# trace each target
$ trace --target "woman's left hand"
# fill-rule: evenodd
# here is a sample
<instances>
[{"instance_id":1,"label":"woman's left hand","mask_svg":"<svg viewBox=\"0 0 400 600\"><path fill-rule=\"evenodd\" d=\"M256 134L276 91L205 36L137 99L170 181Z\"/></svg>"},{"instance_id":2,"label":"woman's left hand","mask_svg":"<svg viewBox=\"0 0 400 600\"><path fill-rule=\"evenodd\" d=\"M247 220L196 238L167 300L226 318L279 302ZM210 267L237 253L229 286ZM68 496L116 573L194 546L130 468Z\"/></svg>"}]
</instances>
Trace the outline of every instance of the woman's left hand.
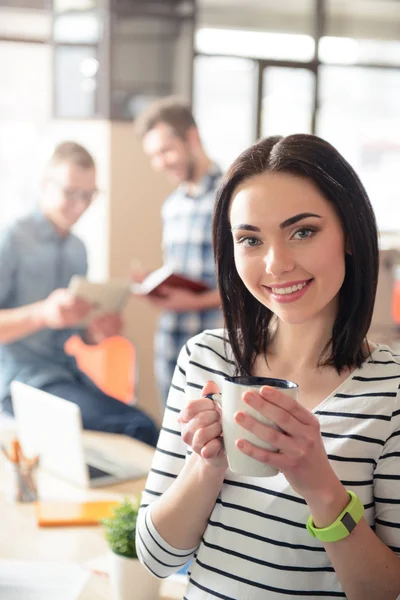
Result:
<instances>
[{"instance_id":1,"label":"woman's left hand","mask_svg":"<svg viewBox=\"0 0 400 600\"><path fill-rule=\"evenodd\" d=\"M297 401L286 394L275 388L265 386L258 392L248 392L243 395L244 402L278 425L282 432L258 421L244 411L240 411L235 414L235 421L241 426L280 451L275 453L261 448L241 438L236 443L238 448L245 454L261 462L273 465L283 473L293 489L306 498L324 489L338 479L329 462L321 436L319 422L316 416Z\"/></svg>"}]
</instances>

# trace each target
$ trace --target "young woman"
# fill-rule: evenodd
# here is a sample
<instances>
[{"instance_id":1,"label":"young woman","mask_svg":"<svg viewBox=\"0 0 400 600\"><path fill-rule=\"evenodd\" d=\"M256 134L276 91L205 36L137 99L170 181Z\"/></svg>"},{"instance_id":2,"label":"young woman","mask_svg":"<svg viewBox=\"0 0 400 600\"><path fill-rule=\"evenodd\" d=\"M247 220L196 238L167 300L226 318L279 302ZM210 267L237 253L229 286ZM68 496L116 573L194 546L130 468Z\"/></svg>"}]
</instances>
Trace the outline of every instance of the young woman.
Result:
<instances>
[{"instance_id":1,"label":"young woman","mask_svg":"<svg viewBox=\"0 0 400 600\"><path fill-rule=\"evenodd\" d=\"M353 169L331 145L317 137L304 134L263 139L240 155L229 170L219 188L214 219L214 243L226 330L206 331L189 341L180 354L168 401L162 431L142 502L137 534L137 545L141 561L158 577L167 577L193 557L186 600L217 598L242 600L338 597L353 600L393 600L400 597L400 360L385 346L378 346L366 340L374 304L378 270L377 226L367 194ZM280 474L270 478L249 478L230 472L222 447L220 411L215 403L204 396L220 391L224 377L235 374L285 378L299 384L298 402L275 389L264 387L257 393L245 393L244 402L279 425L281 433L238 411L234 417L237 423L280 450L273 454L239 438L236 443L241 452L279 468Z\"/></svg>"}]
</instances>

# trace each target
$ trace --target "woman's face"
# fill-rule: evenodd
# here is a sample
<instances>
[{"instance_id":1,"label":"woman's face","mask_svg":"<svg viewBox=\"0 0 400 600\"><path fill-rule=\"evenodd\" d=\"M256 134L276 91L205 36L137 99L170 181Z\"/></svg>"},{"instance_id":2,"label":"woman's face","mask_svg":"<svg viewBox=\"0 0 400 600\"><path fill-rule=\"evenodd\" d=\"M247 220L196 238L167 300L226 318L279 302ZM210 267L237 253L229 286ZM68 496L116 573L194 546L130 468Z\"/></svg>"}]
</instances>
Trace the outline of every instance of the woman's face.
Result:
<instances>
[{"instance_id":1,"label":"woman's face","mask_svg":"<svg viewBox=\"0 0 400 600\"><path fill-rule=\"evenodd\" d=\"M338 294L345 278L345 244L344 233L339 219L333 207L324 197L310 180L288 174L267 172L253 177L245 181L235 190L230 209L230 221L233 239L235 264L240 277L250 293L282 320L289 324L302 324L322 315L333 321L336 315Z\"/></svg>"}]
</instances>

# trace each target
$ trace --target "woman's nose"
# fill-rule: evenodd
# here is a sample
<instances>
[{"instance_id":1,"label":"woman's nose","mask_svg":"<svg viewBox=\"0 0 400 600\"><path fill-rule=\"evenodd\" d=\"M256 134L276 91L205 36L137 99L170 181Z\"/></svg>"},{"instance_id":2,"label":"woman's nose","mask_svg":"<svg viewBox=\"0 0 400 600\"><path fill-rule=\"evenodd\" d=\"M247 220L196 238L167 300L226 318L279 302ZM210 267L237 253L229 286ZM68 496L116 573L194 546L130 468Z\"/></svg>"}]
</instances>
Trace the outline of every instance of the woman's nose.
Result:
<instances>
[{"instance_id":1,"label":"woman's nose","mask_svg":"<svg viewBox=\"0 0 400 600\"><path fill-rule=\"evenodd\" d=\"M269 247L268 251L265 257L265 263L266 271L270 274L274 276L278 276L286 272L291 272L294 268L294 261L293 257L291 253L287 247L283 245L275 245Z\"/></svg>"}]
</instances>

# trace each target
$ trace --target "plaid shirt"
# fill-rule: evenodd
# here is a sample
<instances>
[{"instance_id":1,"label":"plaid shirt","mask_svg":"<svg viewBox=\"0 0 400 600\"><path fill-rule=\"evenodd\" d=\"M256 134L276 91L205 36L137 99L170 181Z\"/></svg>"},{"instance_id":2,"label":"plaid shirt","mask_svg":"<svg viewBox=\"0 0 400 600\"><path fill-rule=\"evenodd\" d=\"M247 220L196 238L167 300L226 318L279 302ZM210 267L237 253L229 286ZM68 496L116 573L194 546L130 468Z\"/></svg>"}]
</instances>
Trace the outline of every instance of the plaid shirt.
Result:
<instances>
[{"instance_id":1,"label":"plaid shirt","mask_svg":"<svg viewBox=\"0 0 400 600\"><path fill-rule=\"evenodd\" d=\"M188 196L187 187L184 183L167 198L162 208L164 264L172 265L175 271L191 278L203 281L212 289L217 288L211 229L215 198L215 190L221 175L221 170L215 164L199 183L196 196ZM181 313L166 311L162 314L160 321L161 328L167 331L178 331L187 334L188 338L206 329L213 328L221 325L221 312L218 308L209 310L185 312Z\"/></svg>"}]
</instances>

